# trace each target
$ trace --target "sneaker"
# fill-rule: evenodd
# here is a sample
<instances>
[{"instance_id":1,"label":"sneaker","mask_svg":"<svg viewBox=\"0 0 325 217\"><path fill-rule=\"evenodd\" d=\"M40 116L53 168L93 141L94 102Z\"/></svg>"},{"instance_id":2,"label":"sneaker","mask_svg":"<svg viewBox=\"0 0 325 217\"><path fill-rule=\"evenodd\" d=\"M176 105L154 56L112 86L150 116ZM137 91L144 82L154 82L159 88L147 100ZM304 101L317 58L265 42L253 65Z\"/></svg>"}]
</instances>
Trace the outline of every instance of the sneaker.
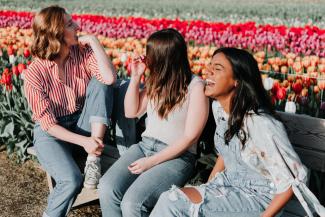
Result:
<instances>
[{"instance_id":1,"label":"sneaker","mask_svg":"<svg viewBox=\"0 0 325 217\"><path fill-rule=\"evenodd\" d=\"M84 187L90 189L96 189L98 184L99 184L99 180L101 177L101 170L100 159L98 158L95 160L91 160L87 159L86 165L84 171L84 177L85 175L84 183Z\"/></svg>"}]
</instances>

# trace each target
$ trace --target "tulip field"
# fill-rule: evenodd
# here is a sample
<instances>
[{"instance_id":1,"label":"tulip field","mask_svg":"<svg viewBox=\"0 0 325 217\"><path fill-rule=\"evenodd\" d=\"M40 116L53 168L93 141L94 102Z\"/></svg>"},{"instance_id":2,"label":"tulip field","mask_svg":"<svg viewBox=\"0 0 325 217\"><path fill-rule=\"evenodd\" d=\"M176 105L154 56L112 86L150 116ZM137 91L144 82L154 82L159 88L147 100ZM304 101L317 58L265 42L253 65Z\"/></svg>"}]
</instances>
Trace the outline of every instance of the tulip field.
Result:
<instances>
[{"instance_id":1,"label":"tulip field","mask_svg":"<svg viewBox=\"0 0 325 217\"><path fill-rule=\"evenodd\" d=\"M188 13L180 12L178 17L171 16L175 11L169 12L169 15L162 16L163 11L154 8L155 13L147 14L145 8L140 12L120 10L123 16L119 16L115 10L99 11L98 7L93 14L81 12L86 9L86 3L78 13L73 13L73 18L80 26L80 35L87 34L95 34L105 48L107 55L111 58L120 78L126 78L130 76L129 62L133 53L145 54L146 38L155 31L164 28L174 28L180 31L188 43L188 54L192 71L204 79L205 65L209 62L214 50L219 47L235 47L245 49L251 52L257 60L265 88L269 93L277 110L308 115L321 118L325 118L325 30L324 19L319 11L318 7L307 6L305 19L295 17L294 13L290 12L285 16L283 10L279 12L279 17L271 16L262 16L256 12L255 15L234 13L219 19L213 16L211 11L207 10L206 16L199 17ZM0 11L0 84L1 88L0 103L0 145L5 142L9 153L16 151L21 160L26 160L25 149L32 141L32 128L31 113L23 96L22 88L24 71L32 61L30 50L32 39L31 25L34 12L20 6L20 10L6 10L21 1L12 1ZM151 72L146 72L142 79L143 83ZM26 2L25 8L29 5L34 10L34 5ZM186 0L182 0L179 4L185 4ZM324 9L321 3L320 9ZM117 8L121 5L117 4Z\"/></svg>"}]
</instances>

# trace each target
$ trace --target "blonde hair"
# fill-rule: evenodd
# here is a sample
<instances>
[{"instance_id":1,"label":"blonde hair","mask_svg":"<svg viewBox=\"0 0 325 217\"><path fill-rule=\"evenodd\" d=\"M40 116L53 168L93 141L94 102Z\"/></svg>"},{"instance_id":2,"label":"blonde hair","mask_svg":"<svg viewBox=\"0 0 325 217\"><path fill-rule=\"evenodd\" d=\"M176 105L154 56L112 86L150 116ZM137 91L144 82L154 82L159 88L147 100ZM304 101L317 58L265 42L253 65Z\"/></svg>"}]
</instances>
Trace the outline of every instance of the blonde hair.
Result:
<instances>
[{"instance_id":1,"label":"blonde hair","mask_svg":"<svg viewBox=\"0 0 325 217\"><path fill-rule=\"evenodd\" d=\"M42 59L52 60L57 57L61 48L62 44L64 44L64 31L65 25L64 20L64 16L66 13L65 9L58 6L50 6L41 10L34 18L32 27L33 31L33 36L34 38L31 49L32 55Z\"/></svg>"}]
</instances>

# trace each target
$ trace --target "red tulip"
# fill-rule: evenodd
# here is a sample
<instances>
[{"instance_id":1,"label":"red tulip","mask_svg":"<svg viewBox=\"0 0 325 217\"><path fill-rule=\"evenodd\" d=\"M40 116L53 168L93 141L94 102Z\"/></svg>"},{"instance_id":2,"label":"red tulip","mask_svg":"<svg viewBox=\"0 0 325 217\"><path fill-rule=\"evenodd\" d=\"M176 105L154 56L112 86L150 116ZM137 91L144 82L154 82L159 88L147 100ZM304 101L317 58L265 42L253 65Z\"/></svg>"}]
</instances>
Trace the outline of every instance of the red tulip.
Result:
<instances>
[{"instance_id":1,"label":"red tulip","mask_svg":"<svg viewBox=\"0 0 325 217\"><path fill-rule=\"evenodd\" d=\"M273 95L272 95L271 99L272 105L275 105L276 103L277 98Z\"/></svg>"},{"instance_id":2,"label":"red tulip","mask_svg":"<svg viewBox=\"0 0 325 217\"><path fill-rule=\"evenodd\" d=\"M8 90L12 90L12 74L10 73L8 68L5 68L3 73L1 79L0 83L4 85L5 85L6 89Z\"/></svg>"},{"instance_id":3,"label":"red tulip","mask_svg":"<svg viewBox=\"0 0 325 217\"><path fill-rule=\"evenodd\" d=\"M26 65L22 63L19 63L18 65L18 69L19 73L22 73L25 68L26 70Z\"/></svg>"},{"instance_id":4,"label":"red tulip","mask_svg":"<svg viewBox=\"0 0 325 217\"><path fill-rule=\"evenodd\" d=\"M7 51L8 55L14 55L14 50L12 45L8 47Z\"/></svg>"},{"instance_id":5,"label":"red tulip","mask_svg":"<svg viewBox=\"0 0 325 217\"><path fill-rule=\"evenodd\" d=\"M292 84L292 89L296 94L300 94L301 90L302 92L303 87L300 81L296 81L296 82Z\"/></svg>"},{"instance_id":6,"label":"red tulip","mask_svg":"<svg viewBox=\"0 0 325 217\"><path fill-rule=\"evenodd\" d=\"M30 50L26 48L26 50L25 48L23 54L25 58L28 58L30 55Z\"/></svg>"},{"instance_id":7,"label":"red tulip","mask_svg":"<svg viewBox=\"0 0 325 217\"><path fill-rule=\"evenodd\" d=\"M278 100L284 100L286 96L286 89L284 87L280 87L277 91L276 96Z\"/></svg>"},{"instance_id":8,"label":"red tulip","mask_svg":"<svg viewBox=\"0 0 325 217\"><path fill-rule=\"evenodd\" d=\"M280 87L279 81L278 80L274 80L273 86L271 90L274 95L276 95L277 92Z\"/></svg>"},{"instance_id":9,"label":"red tulip","mask_svg":"<svg viewBox=\"0 0 325 217\"><path fill-rule=\"evenodd\" d=\"M19 75L19 71L17 66L13 65L12 68L12 73L17 76Z\"/></svg>"}]
</instances>

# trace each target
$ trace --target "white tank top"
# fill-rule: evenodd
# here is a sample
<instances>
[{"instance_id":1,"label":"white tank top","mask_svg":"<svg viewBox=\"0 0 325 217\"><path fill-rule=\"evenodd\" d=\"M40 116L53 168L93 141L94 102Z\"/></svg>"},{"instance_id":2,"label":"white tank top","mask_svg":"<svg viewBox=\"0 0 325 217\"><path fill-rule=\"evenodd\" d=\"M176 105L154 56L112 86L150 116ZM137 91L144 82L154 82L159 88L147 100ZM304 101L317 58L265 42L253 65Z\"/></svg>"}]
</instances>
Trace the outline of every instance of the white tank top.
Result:
<instances>
[{"instance_id":1,"label":"white tank top","mask_svg":"<svg viewBox=\"0 0 325 217\"><path fill-rule=\"evenodd\" d=\"M151 137L161 141L168 145L172 144L184 134L185 126L187 115L191 91L196 83L203 82L198 76L193 75L192 79L188 87L188 92L182 104L174 109L168 114L167 119L163 119L159 117L158 113L155 109L154 101L150 100L147 105L147 111L146 130L142 134L142 136ZM188 150L189 152L196 154L197 145L195 142Z\"/></svg>"}]
</instances>

